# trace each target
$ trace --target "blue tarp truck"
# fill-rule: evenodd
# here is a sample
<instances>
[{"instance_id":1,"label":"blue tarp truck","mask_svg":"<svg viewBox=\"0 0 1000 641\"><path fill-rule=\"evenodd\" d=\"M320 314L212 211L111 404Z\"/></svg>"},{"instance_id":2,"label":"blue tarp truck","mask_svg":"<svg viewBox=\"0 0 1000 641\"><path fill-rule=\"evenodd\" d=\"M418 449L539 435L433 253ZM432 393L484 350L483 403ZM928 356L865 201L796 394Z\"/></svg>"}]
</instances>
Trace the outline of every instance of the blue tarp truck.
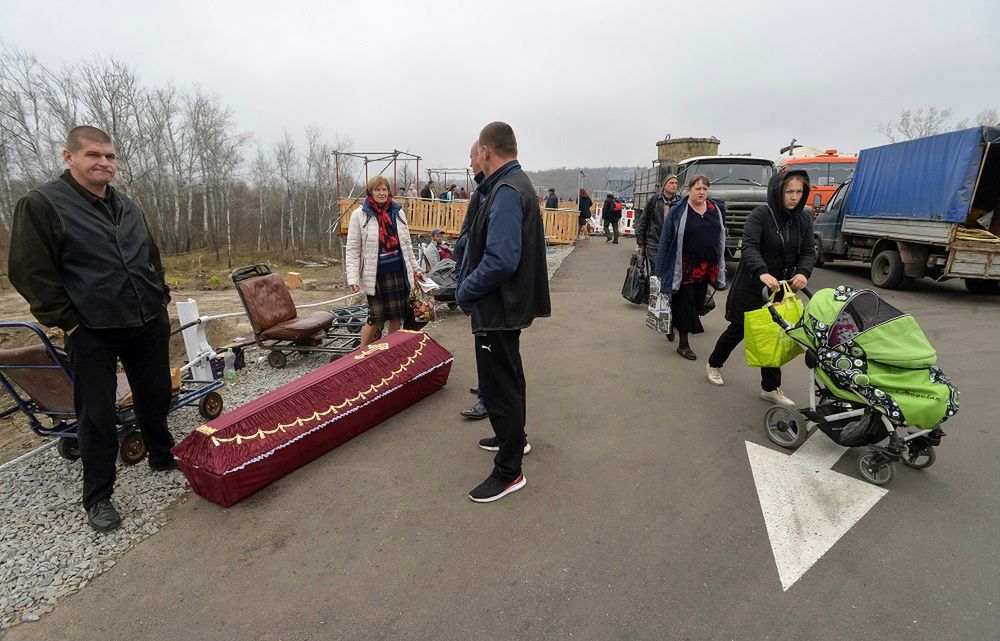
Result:
<instances>
[{"instance_id":1,"label":"blue tarp truck","mask_svg":"<svg viewBox=\"0 0 1000 641\"><path fill-rule=\"evenodd\" d=\"M969 291L976 294L996 294L1000 288L1000 216L995 213L1000 205L1000 127L978 127L862 150L853 179L839 187L815 223L817 264L834 260L855 260L871 263L871 280L876 286L888 289L905 288L916 278L963 278Z\"/></svg>"}]
</instances>

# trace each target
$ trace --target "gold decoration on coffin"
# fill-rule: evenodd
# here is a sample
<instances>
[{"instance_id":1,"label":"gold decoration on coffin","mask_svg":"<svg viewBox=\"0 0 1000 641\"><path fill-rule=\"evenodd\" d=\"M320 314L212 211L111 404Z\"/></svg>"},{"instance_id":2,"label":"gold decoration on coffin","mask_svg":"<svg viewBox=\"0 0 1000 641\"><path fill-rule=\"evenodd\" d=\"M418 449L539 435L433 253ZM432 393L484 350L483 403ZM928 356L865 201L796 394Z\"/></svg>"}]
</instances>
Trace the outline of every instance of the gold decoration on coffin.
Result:
<instances>
[{"instance_id":1,"label":"gold decoration on coffin","mask_svg":"<svg viewBox=\"0 0 1000 641\"><path fill-rule=\"evenodd\" d=\"M354 357L355 360L361 360L369 356L389 349L389 345L386 343L375 343L370 345L363 351Z\"/></svg>"},{"instance_id":2,"label":"gold decoration on coffin","mask_svg":"<svg viewBox=\"0 0 1000 641\"><path fill-rule=\"evenodd\" d=\"M273 429L268 430L260 429L255 433L248 435L237 434L231 437L219 437L212 435L217 431L207 426L202 426L212 431L210 432L197 428L203 433L210 436L213 443L217 447L224 443L235 443L239 445L246 441L258 439L263 440L268 436L280 432L284 433L290 427L301 427L310 422L318 420L352 406L359 401L363 401L386 386L409 368L420 356L428 338L426 333L421 339L418 347L411 356L387 377L383 377L379 383L373 384L366 390L358 393L355 397L346 399L340 405L331 405L327 410L313 412L309 417L300 417L287 424L279 424ZM383 344L387 348L388 344Z\"/></svg>"}]
</instances>

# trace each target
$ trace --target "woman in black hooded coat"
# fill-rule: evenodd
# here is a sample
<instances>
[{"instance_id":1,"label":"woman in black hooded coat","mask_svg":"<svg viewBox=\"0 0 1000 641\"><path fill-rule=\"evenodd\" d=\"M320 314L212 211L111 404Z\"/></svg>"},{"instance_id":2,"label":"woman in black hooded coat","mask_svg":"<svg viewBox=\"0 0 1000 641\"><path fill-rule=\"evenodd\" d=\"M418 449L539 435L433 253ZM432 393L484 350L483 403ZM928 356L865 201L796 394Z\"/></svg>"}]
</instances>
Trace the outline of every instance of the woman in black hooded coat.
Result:
<instances>
[{"instance_id":1,"label":"woman in black hooded coat","mask_svg":"<svg viewBox=\"0 0 1000 641\"><path fill-rule=\"evenodd\" d=\"M806 287L814 265L813 220L811 214L803 210L809 196L809 178L805 171L793 170L774 175L768 184L767 203L754 209L745 221L741 257L727 300L725 318L731 323L719 338L706 366L706 371L709 381L717 385L723 385L721 369L735 347L744 339L744 312L762 308L762 291L765 286L773 291L779 288L779 281L787 280L795 291ZM761 397L769 401L789 406L796 404L780 390L781 378L780 368L761 368Z\"/></svg>"}]
</instances>

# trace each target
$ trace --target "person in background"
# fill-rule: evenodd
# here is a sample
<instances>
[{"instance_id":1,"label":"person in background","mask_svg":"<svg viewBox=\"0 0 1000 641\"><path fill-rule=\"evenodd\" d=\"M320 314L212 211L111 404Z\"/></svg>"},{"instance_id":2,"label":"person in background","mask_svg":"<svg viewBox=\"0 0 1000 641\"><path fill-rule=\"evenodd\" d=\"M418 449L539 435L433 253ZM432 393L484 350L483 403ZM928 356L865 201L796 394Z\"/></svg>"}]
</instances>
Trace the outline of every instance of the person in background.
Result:
<instances>
[{"instance_id":1,"label":"person in background","mask_svg":"<svg viewBox=\"0 0 1000 641\"><path fill-rule=\"evenodd\" d=\"M661 281L661 293L671 295L671 309L674 327L679 335L677 353L685 359L695 360L696 356L689 344L689 335L704 332L699 313L704 307L710 285L719 290L725 289L725 248L724 205L719 201L709 198L710 181L705 175L696 175L688 182L688 195L671 207L663 224L658 246L655 274Z\"/></svg>"},{"instance_id":2,"label":"person in background","mask_svg":"<svg viewBox=\"0 0 1000 641\"><path fill-rule=\"evenodd\" d=\"M449 188L440 194L440 200L445 201L451 202L455 200L455 196L457 191L457 186L453 183Z\"/></svg>"},{"instance_id":3,"label":"person in background","mask_svg":"<svg viewBox=\"0 0 1000 641\"><path fill-rule=\"evenodd\" d=\"M464 249L468 241L468 227L478 208L479 202L478 194L474 192L473 197L468 202L466 214L453 250L453 258L460 269L462 264ZM487 418L489 414L479 392L478 381L476 386L469 391L477 396L477 401L472 408L463 409L459 412L462 417L472 420L481 420ZM477 138L472 145L470 152L470 166L474 175L473 179L477 187L486 179L479 158L479 142Z\"/></svg>"},{"instance_id":4,"label":"person in background","mask_svg":"<svg viewBox=\"0 0 1000 641\"><path fill-rule=\"evenodd\" d=\"M434 195L434 189L437 187L433 181L429 180L420 192L420 198L428 200L433 200L435 196Z\"/></svg>"},{"instance_id":5,"label":"person in background","mask_svg":"<svg viewBox=\"0 0 1000 641\"><path fill-rule=\"evenodd\" d=\"M545 209L558 209L559 205L559 200L554 188L548 188L548 195L545 201Z\"/></svg>"},{"instance_id":6,"label":"person in background","mask_svg":"<svg viewBox=\"0 0 1000 641\"><path fill-rule=\"evenodd\" d=\"M774 175L768 183L767 204L755 208L747 217L743 232L741 258L733 279L734 283L726 304L726 320L731 323L719 338L706 366L707 379L714 385L724 385L721 370L732 351L744 339L744 313L763 307L762 292L764 287L777 292L781 280L789 281L791 288L797 291L806 287L815 262L815 250L813 236L813 217L803 209L809 198L810 184L806 171L793 169ZM761 399L794 408L795 402L781 391L781 368L761 368Z\"/></svg>"},{"instance_id":7,"label":"person in background","mask_svg":"<svg viewBox=\"0 0 1000 641\"><path fill-rule=\"evenodd\" d=\"M467 191L465 187L462 187L459 192L459 196L458 194L459 199L464 200L468 200L469 196Z\"/></svg>"},{"instance_id":8,"label":"person in background","mask_svg":"<svg viewBox=\"0 0 1000 641\"><path fill-rule=\"evenodd\" d=\"M73 382L78 444L83 468L83 504L90 527L102 533L118 528L122 520L111 500L116 479L116 460L119 448L115 399L117 363L120 359L131 388L138 421L152 471L163 472L177 468L170 450L174 443L166 422L172 390L169 357L170 323L166 307L170 299L159 251L144 215L136 203L110 185L117 173L117 154L112 140L103 130L82 125L69 131L62 156L68 168L58 179L40 185L18 201L12 221L8 271L11 283L29 303L32 314L43 325L63 329Z\"/></svg>"},{"instance_id":9,"label":"person in background","mask_svg":"<svg viewBox=\"0 0 1000 641\"><path fill-rule=\"evenodd\" d=\"M608 193L602 205L602 218L604 225L604 231L606 238L606 242L612 242L612 229L613 231L613 243L618 245L619 239L619 223L621 216L621 212L612 193Z\"/></svg>"},{"instance_id":10,"label":"person in background","mask_svg":"<svg viewBox=\"0 0 1000 641\"><path fill-rule=\"evenodd\" d=\"M579 206L578 229L578 238L585 238L589 239L589 235L588 222L591 216L591 209L593 202L585 188L580 188L579 193Z\"/></svg>"},{"instance_id":11,"label":"person in background","mask_svg":"<svg viewBox=\"0 0 1000 641\"><path fill-rule=\"evenodd\" d=\"M662 230L663 222L671 207L681 200L678 194L678 179L676 175L671 174L663 181L660 195L647 201L641 217L636 225L635 231L637 246L635 251L640 255L644 256L651 266L655 266L660 235Z\"/></svg>"},{"instance_id":12,"label":"person in background","mask_svg":"<svg viewBox=\"0 0 1000 641\"><path fill-rule=\"evenodd\" d=\"M442 260L449 260L453 259L453 252L451 244L448 241L446 234L440 230L436 230L439 232L436 238L431 234L437 247L439 255Z\"/></svg>"},{"instance_id":13,"label":"person in background","mask_svg":"<svg viewBox=\"0 0 1000 641\"><path fill-rule=\"evenodd\" d=\"M384 176L376 176L369 181L363 205L352 212L348 228L345 263L348 284L352 292L363 291L367 297L369 312L368 320L361 333L361 348L369 345L376 337L383 324L388 323L388 333L398 331L410 310L409 294L417 280L423 280L423 274L417 267L405 214L401 206L391 200L389 183Z\"/></svg>"},{"instance_id":14,"label":"person in background","mask_svg":"<svg viewBox=\"0 0 1000 641\"><path fill-rule=\"evenodd\" d=\"M414 184L410 184L406 192L406 198L415 198L420 197Z\"/></svg>"},{"instance_id":15,"label":"person in background","mask_svg":"<svg viewBox=\"0 0 1000 641\"><path fill-rule=\"evenodd\" d=\"M497 452L491 474L468 494L471 500L484 503L497 500L524 487L526 483L522 470L522 456L530 449L525 432L526 410L526 380L520 354L520 333L537 318L550 316L551 310L546 264L544 231L535 188L517 160L517 142L512 128L504 122L493 122L484 127L479 135L480 163L487 178L478 188L479 206L468 228L468 242L462 257L457 302L470 317L475 340L479 391L487 409L495 436L478 442L481 448Z\"/></svg>"}]
</instances>

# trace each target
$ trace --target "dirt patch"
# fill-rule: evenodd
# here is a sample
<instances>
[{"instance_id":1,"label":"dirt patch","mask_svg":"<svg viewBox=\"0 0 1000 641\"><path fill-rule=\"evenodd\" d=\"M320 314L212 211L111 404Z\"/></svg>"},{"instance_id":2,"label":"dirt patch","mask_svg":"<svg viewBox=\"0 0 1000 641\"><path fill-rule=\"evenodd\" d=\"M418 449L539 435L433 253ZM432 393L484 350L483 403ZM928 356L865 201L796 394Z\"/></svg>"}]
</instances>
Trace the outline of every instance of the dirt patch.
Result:
<instances>
[{"instance_id":1,"label":"dirt patch","mask_svg":"<svg viewBox=\"0 0 1000 641\"><path fill-rule=\"evenodd\" d=\"M194 287L180 287L172 291L172 302L169 310L172 326L178 327L176 308L173 303L195 299L200 315L212 315L242 311L242 305L227 272L205 270L201 274L181 272L173 278L180 284L195 285ZM299 266L271 267L282 274L292 271L299 272L313 289L309 291L298 289L291 292L293 300L299 305L322 302L346 295L340 266L309 267ZM19 412L0 420L0 463L8 461L43 444L45 440L35 435L28 426L27 416ZM252 340L253 332L246 316L211 321L206 326L206 334L211 345L220 345L240 336ZM25 301L10 285L0 290L0 320L35 322ZM2 328L0 332L0 348L11 348L37 344L37 338L31 331ZM172 366L180 366L186 361L182 335L176 334L171 338L170 349ZM56 328L46 332L54 344L61 346L63 342L62 332ZM12 404L6 394L0 391L0 407L7 408ZM220 272L225 278L218 278Z\"/></svg>"}]
</instances>

